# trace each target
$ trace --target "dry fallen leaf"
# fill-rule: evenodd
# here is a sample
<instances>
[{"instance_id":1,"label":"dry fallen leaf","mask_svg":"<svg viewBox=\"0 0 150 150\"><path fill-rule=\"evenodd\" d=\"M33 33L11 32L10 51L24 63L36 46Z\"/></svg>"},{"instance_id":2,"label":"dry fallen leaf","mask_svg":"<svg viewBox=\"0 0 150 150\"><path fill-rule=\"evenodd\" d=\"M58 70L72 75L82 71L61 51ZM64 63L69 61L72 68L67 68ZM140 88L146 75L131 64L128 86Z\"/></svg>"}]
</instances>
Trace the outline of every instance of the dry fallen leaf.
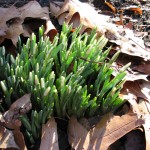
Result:
<instances>
[{"instance_id":1,"label":"dry fallen leaf","mask_svg":"<svg viewBox=\"0 0 150 150\"><path fill-rule=\"evenodd\" d=\"M15 125L15 127L13 131L14 139L20 150L27 150L27 148L25 142L24 137L21 131L20 130L20 126L21 126L19 122L19 119L18 121Z\"/></svg>"},{"instance_id":2,"label":"dry fallen leaf","mask_svg":"<svg viewBox=\"0 0 150 150\"><path fill-rule=\"evenodd\" d=\"M58 138L57 129L57 125L54 118L50 118L45 125L44 123L42 127L42 132L41 141L40 150L59 150L58 143Z\"/></svg>"},{"instance_id":3,"label":"dry fallen leaf","mask_svg":"<svg viewBox=\"0 0 150 150\"><path fill-rule=\"evenodd\" d=\"M0 142L2 140L4 132L5 132L5 128L6 127L2 126L1 122L4 122L4 119L2 114L0 112Z\"/></svg>"},{"instance_id":4,"label":"dry fallen leaf","mask_svg":"<svg viewBox=\"0 0 150 150\"><path fill-rule=\"evenodd\" d=\"M132 67L129 67L126 71L126 78L125 76L127 82L128 81L134 81L142 79L143 80L148 81L147 77L149 76L145 74L142 74L142 73L132 70ZM121 68L121 67L125 66L120 63L114 62L112 65L112 66L114 70L113 75L116 76L119 72Z\"/></svg>"},{"instance_id":5,"label":"dry fallen leaf","mask_svg":"<svg viewBox=\"0 0 150 150\"><path fill-rule=\"evenodd\" d=\"M143 127L144 127L145 132L146 146L146 150L149 150L150 148L150 102L146 101L142 99L140 99L138 103L138 105L135 105L131 104L134 110L141 114L142 119L144 119Z\"/></svg>"},{"instance_id":6,"label":"dry fallen leaf","mask_svg":"<svg viewBox=\"0 0 150 150\"><path fill-rule=\"evenodd\" d=\"M0 142L3 138L3 135L5 131L5 127L4 127L0 125Z\"/></svg>"},{"instance_id":7,"label":"dry fallen leaf","mask_svg":"<svg viewBox=\"0 0 150 150\"><path fill-rule=\"evenodd\" d=\"M81 149L86 150L88 150L88 146L90 142L90 139L88 134L88 130L84 127L77 121L76 117L71 117L69 121L68 128L68 139L70 144L73 149L78 150L80 149L81 150ZM82 146L85 145L85 147Z\"/></svg>"},{"instance_id":8,"label":"dry fallen leaf","mask_svg":"<svg viewBox=\"0 0 150 150\"><path fill-rule=\"evenodd\" d=\"M140 150L145 150L146 145L145 147L145 141L144 130L141 128L135 128L137 129L133 130L126 135L125 136L125 140L126 138L124 145L124 149L127 150L136 150L138 148Z\"/></svg>"},{"instance_id":9,"label":"dry fallen leaf","mask_svg":"<svg viewBox=\"0 0 150 150\"><path fill-rule=\"evenodd\" d=\"M150 75L150 64L140 64L142 65L135 66L133 69L139 72ZM149 63L150 63L150 62L149 61Z\"/></svg>"},{"instance_id":10,"label":"dry fallen leaf","mask_svg":"<svg viewBox=\"0 0 150 150\"><path fill-rule=\"evenodd\" d=\"M18 10L13 6L12 6L8 8L0 8L0 15L1 13L0 18L0 24L1 30L0 28L1 33L5 33L7 30L9 26L9 23L7 26L7 22L17 18L20 18L20 15Z\"/></svg>"},{"instance_id":11,"label":"dry fallen leaf","mask_svg":"<svg viewBox=\"0 0 150 150\"><path fill-rule=\"evenodd\" d=\"M2 139L0 141L0 148L4 149L9 148L14 148L19 149L18 145L15 143L14 138L13 131L9 130L5 128L5 130L2 136Z\"/></svg>"},{"instance_id":12,"label":"dry fallen leaf","mask_svg":"<svg viewBox=\"0 0 150 150\"><path fill-rule=\"evenodd\" d=\"M3 42L5 38L10 39L12 40L15 45L18 38L18 37L22 32L23 34L23 30L21 25L23 21L21 18L19 11L13 6L12 6L8 8L0 8L0 28L1 26L0 33L1 33L0 36L0 43L2 43Z\"/></svg>"},{"instance_id":13,"label":"dry fallen leaf","mask_svg":"<svg viewBox=\"0 0 150 150\"><path fill-rule=\"evenodd\" d=\"M73 28L75 28L81 23L83 26L81 32L81 33L85 31L87 28L91 28L91 29L95 28L98 24L102 24L103 22L98 20L103 20L105 23L111 17L103 15L98 15L98 13L89 5L85 3L79 2L81 1L71 0L65 0L65 1L62 8L59 10L57 6L57 13L56 11L52 12L54 9L51 9L52 14L56 16L57 17L60 24L63 24L65 20L66 23L73 23ZM103 34L105 33L105 29L101 26L98 26L98 32L101 32L99 33ZM50 8L54 5L50 3Z\"/></svg>"},{"instance_id":14,"label":"dry fallen leaf","mask_svg":"<svg viewBox=\"0 0 150 150\"><path fill-rule=\"evenodd\" d=\"M150 148L150 103L142 100L141 102L140 100L139 108L141 112L141 115L143 112L143 118L145 119L145 123L143 125L145 131L146 145L146 150L149 150Z\"/></svg>"},{"instance_id":15,"label":"dry fallen leaf","mask_svg":"<svg viewBox=\"0 0 150 150\"><path fill-rule=\"evenodd\" d=\"M149 88L145 86L143 86L143 91L142 88L142 83L145 84L143 83L147 84L146 83L149 85L146 86L150 85L149 84L150 83L143 80L137 80L135 81L127 81L124 85L122 91L121 89L121 94L125 96L123 96L127 101L128 99L128 101L132 99L132 95L135 99L140 98L142 98L146 100L149 100L150 102L150 96L149 96L150 94L148 93L147 92L148 89L150 92L150 89ZM144 90L146 90L145 92L144 94Z\"/></svg>"},{"instance_id":16,"label":"dry fallen leaf","mask_svg":"<svg viewBox=\"0 0 150 150\"><path fill-rule=\"evenodd\" d=\"M16 144L14 139L13 132L13 131L6 128L4 127L6 126L3 126L2 122L4 122L4 119L2 114L0 112L0 149L14 148L19 149L18 145Z\"/></svg>"},{"instance_id":17,"label":"dry fallen leaf","mask_svg":"<svg viewBox=\"0 0 150 150\"><path fill-rule=\"evenodd\" d=\"M20 116L18 115L25 114L32 108L32 107L30 99L31 95L32 94L26 94L20 98L13 103L10 107L9 110L4 113L4 118L6 122L11 122L11 121L16 119Z\"/></svg>"},{"instance_id":18,"label":"dry fallen leaf","mask_svg":"<svg viewBox=\"0 0 150 150\"><path fill-rule=\"evenodd\" d=\"M131 113L120 116L114 116L110 118L111 115L110 114L106 114L100 122L92 129L88 132L82 125L78 123L77 119L75 117L71 117L68 127L68 132L69 142L73 149L74 148L75 150L79 150L83 149L88 150L97 149L102 150L106 150L108 149L110 145L123 136L130 131L134 129L139 126L141 126L144 122L144 120L139 118L138 118L137 114Z\"/></svg>"},{"instance_id":19,"label":"dry fallen leaf","mask_svg":"<svg viewBox=\"0 0 150 150\"><path fill-rule=\"evenodd\" d=\"M45 34L49 34L47 33L52 32L53 35L50 36L54 37L57 33L57 31L51 22L49 16L49 11L48 7L41 7L39 3L36 1L31 1L22 7L18 8L19 11L22 17L23 20L24 18L24 22L27 18L27 24L25 21L23 25L25 31L24 31L23 35L25 36L29 36L34 30L39 28L43 23L43 22L41 23L42 20L45 20L46 22L46 30ZM31 19L38 19L40 20L36 20L36 21L36 25L35 22L34 24L35 20L33 21L31 21ZM29 20L30 18L30 21Z\"/></svg>"},{"instance_id":20,"label":"dry fallen leaf","mask_svg":"<svg viewBox=\"0 0 150 150\"><path fill-rule=\"evenodd\" d=\"M30 1L30 2L23 6L19 8L12 6L8 8L0 8L0 31L0 45L5 39L9 39L12 40L13 44L14 45L16 46L18 40L18 36L22 35L21 34L26 37L29 37L33 31L34 32L37 29L42 25L45 25L46 27L46 32L47 34L51 33L51 38L53 38L57 33L57 31L50 21L49 15L49 11L48 7L41 7L39 3L36 1Z\"/></svg>"},{"instance_id":21,"label":"dry fallen leaf","mask_svg":"<svg viewBox=\"0 0 150 150\"><path fill-rule=\"evenodd\" d=\"M13 45L16 45L18 40L18 36L19 36L24 32L21 22L17 17L15 21L12 22L14 23L11 23L7 31L6 32L6 36L3 37L6 39L11 39L13 43Z\"/></svg>"},{"instance_id":22,"label":"dry fallen leaf","mask_svg":"<svg viewBox=\"0 0 150 150\"><path fill-rule=\"evenodd\" d=\"M120 53L119 57L117 59L112 65L112 66L114 70L113 74L115 77L117 73L118 74L121 68L122 67L129 63L130 62L131 64L127 70L126 71L127 75L126 76L126 81L134 81L142 79L146 81L148 81L148 78L149 74L143 73L145 71L141 72L135 69L136 68L141 65L144 64L145 64L145 67L149 64L149 61L146 61L142 58L134 56L128 55L129 54ZM114 53L114 47L111 52L113 55ZM146 68L144 69L143 67L143 70L148 70L148 68ZM142 66L144 67L144 65Z\"/></svg>"},{"instance_id":23,"label":"dry fallen leaf","mask_svg":"<svg viewBox=\"0 0 150 150\"><path fill-rule=\"evenodd\" d=\"M100 137L103 139L101 139L96 143L101 143L100 148L100 149L104 150L105 149L107 150L109 146L124 135L138 126L139 126L144 123L142 120L143 119L139 119L136 114L127 114L120 117L121 116L114 116L110 121L106 127L106 130L103 136L104 137ZM94 128L95 133L100 132L98 131L102 129L98 129L96 125L95 130ZM100 123L101 125L101 122Z\"/></svg>"},{"instance_id":24,"label":"dry fallen leaf","mask_svg":"<svg viewBox=\"0 0 150 150\"><path fill-rule=\"evenodd\" d=\"M20 130L21 123L20 120L11 121L9 122L5 122L5 120L2 114L0 114L0 148L7 149L7 148L18 149L23 150L27 150L24 139L24 137L21 131ZM11 124L12 127L13 125L13 129L9 129L9 126L6 125Z\"/></svg>"},{"instance_id":25,"label":"dry fallen leaf","mask_svg":"<svg viewBox=\"0 0 150 150\"><path fill-rule=\"evenodd\" d=\"M145 81L141 80L139 82L140 89L141 87L141 92L146 96L149 102L150 102L150 82Z\"/></svg>"},{"instance_id":26,"label":"dry fallen leaf","mask_svg":"<svg viewBox=\"0 0 150 150\"><path fill-rule=\"evenodd\" d=\"M128 100L131 105L132 109L132 112L136 113L139 116L144 120L144 123L142 125L144 128L145 132L146 146L146 150L149 150L150 148L150 101L147 101L141 98L139 98L138 103L135 98L132 99L131 97L134 95L130 95L130 97L128 97ZM134 143L130 140L127 142L132 143ZM143 144L143 143L144 142L140 143ZM149 96L148 98L150 98ZM150 91L150 88L149 89Z\"/></svg>"},{"instance_id":27,"label":"dry fallen leaf","mask_svg":"<svg viewBox=\"0 0 150 150\"><path fill-rule=\"evenodd\" d=\"M149 52L145 47L143 39L139 37L136 37L133 31L134 30L131 30L127 28L125 28L119 27L115 29L119 34L119 36L115 39L114 40L110 39L110 40L112 43L116 43L118 46L118 48L115 48L121 51L123 53L133 56L137 56L145 59L146 60L150 60L150 54Z\"/></svg>"},{"instance_id":28,"label":"dry fallen leaf","mask_svg":"<svg viewBox=\"0 0 150 150\"><path fill-rule=\"evenodd\" d=\"M54 26L50 20L49 19L46 23L46 29L44 33L45 35L49 36L51 41L53 41L54 38L57 34L58 33Z\"/></svg>"},{"instance_id":29,"label":"dry fallen leaf","mask_svg":"<svg viewBox=\"0 0 150 150\"><path fill-rule=\"evenodd\" d=\"M133 30L130 30L126 28L121 27L111 23L107 23L110 17L105 15L98 14L94 9L94 8L89 5L76 0L65 0L65 1L61 9L59 11L57 6L57 14L56 11L52 12L58 19L59 24L61 24L61 25L65 22L69 24L73 23L73 28L74 28L78 27L80 23L83 25L81 31L82 34L87 29L94 29L96 26L98 35L105 35L109 40L109 41L118 45L118 49L115 50L121 50L122 53L125 53L134 56L138 56L148 60L150 59L150 55L149 51L145 49L145 47L144 43L142 39L138 37L135 37ZM52 11L54 10L53 8Z\"/></svg>"},{"instance_id":30,"label":"dry fallen leaf","mask_svg":"<svg viewBox=\"0 0 150 150\"><path fill-rule=\"evenodd\" d=\"M50 4L50 11L51 11L53 16L56 16L60 9L60 7L62 7L64 2L55 1L51 1Z\"/></svg>"},{"instance_id":31,"label":"dry fallen leaf","mask_svg":"<svg viewBox=\"0 0 150 150\"><path fill-rule=\"evenodd\" d=\"M18 9L23 19L28 18L26 17L35 18L40 18L44 20L49 20L49 12L48 7L43 7L43 9L37 1L30 1L30 2L23 6L19 8Z\"/></svg>"}]
</instances>

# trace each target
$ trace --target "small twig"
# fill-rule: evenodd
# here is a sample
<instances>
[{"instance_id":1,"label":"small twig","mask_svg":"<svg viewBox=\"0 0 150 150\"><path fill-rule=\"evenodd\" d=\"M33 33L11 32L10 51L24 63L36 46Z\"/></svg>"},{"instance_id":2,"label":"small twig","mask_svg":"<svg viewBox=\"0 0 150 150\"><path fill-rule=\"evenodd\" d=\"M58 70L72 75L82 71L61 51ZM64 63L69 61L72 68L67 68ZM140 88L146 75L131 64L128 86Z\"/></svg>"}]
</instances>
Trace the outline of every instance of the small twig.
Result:
<instances>
[{"instance_id":1,"label":"small twig","mask_svg":"<svg viewBox=\"0 0 150 150\"><path fill-rule=\"evenodd\" d=\"M84 60L86 60L84 61L95 63L100 64L100 65L104 63L102 62L94 62L96 61L87 60L86 58L80 57L78 58Z\"/></svg>"},{"instance_id":2,"label":"small twig","mask_svg":"<svg viewBox=\"0 0 150 150\"><path fill-rule=\"evenodd\" d=\"M15 2L10 6L14 6L20 1L18 0Z\"/></svg>"},{"instance_id":3,"label":"small twig","mask_svg":"<svg viewBox=\"0 0 150 150\"><path fill-rule=\"evenodd\" d=\"M150 27L150 25L136 25L139 27Z\"/></svg>"},{"instance_id":4,"label":"small twig","mask_svg":"<svg viewBox=\"0 0 150 150\"><path fill-rule=\"evenodd\" d=\"M67 122L69 121L63 118L58 117L54 117L54 118L66 121Z\"/></svg>"},{"instance_id":5,"label":"small twig","mask_svg":"<svg viewBox=\"0 0 150 150\"><path fill-rule=\"evenodd\" d=\"M128 39L132 41L135 43L143 49L146 50L145 48L144 48L136 42L130 38Z\"/></svg>"}]
</instances>

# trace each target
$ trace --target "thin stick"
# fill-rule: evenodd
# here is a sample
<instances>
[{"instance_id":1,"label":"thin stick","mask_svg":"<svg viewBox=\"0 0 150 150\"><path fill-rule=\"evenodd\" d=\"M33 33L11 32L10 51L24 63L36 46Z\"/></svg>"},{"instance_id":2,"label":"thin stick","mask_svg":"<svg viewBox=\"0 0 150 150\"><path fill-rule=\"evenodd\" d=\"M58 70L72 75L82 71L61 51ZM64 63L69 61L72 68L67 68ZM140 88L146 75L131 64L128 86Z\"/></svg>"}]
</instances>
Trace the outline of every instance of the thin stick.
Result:
<instances>
[{"instance_id":1,"label":"thin stick","mask_svg":"<svg viewBox=\"0 0 150 150\"><path fill-rule=\"evenodd\" d=\"M86 60L84 61L95 63L100 64L100 65L104 63L102 62L94 62L96 61L87 60L86 58L80 57L78 58L84 60Z\"/></svg>"},{"instance_id":2,"label":"thin stick","mask_svg":"<svg viewBox=\"0 0 150 150\"><path fill-rule=\"evenodd\" d=\"M145 48L144 48L136 42L130 38L128 39L132 41L135 43L143 49L146 50Z\"/></svg>"}]
</instances>

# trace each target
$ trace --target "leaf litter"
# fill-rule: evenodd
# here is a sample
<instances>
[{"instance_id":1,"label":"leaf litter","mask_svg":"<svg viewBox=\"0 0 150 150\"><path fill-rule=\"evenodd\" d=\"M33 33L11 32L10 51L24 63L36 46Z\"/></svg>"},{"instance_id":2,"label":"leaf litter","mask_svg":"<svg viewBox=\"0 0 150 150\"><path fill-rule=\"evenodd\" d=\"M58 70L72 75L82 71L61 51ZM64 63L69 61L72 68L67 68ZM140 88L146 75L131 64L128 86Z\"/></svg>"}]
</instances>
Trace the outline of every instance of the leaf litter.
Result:
<instances>
[{"instance_id":1,"label":"leaf litter","mask_svg":"<svg viewBox=\"0 0 150 150\"><path fill-rule=\"evenodd\" d=\"M20 114L26 114L32 107L30 102L30 98L31 94L27 94L22 97L14 102L10 107L8 111L4 112L4 114L0 114L0 125L1 137L0 148L5 148L3 149L10 148L15 148L23 150L27 150L23 134L20 130L21 124L20 120L18 119Z\"/></svg>"},{"instance_id":2,"label":"leaf litter","mask_svg":"<svg viewBox=\"0 0 150 150\"><path fill-rule=\"evenodd\" d=\"M39 3L35 1L30 1L30 2L23 6L19 8L17 8L14 6L12 6L8 8L0 8L0 27L1 25L0 34L0 44L6 39L11 39L15 46L18 40L18 36L22 35L26 37L29 37L33 31L34 31L39 28L42 24L41 21L44 20L45 20L46 30L46 35L49 31L54 30L56 31L54 33L53 31L54 37L56 34L57 33L55 28L52 24L52 23L50 24L49 12L49 8L47 7L41 7ZM35 23L31 21L28 23L27 19L39 19L39 21Z\"/></svg>"},{"instance_id":3,"label":"leaf litter","mask_svg":"<svg viewBox=\"0 0 150 150\"><path fill-rule=\"evenodd\" d=\"M138 118L136 114L133 113L129 114L131 113L120 116L113 116L112 114L108 114L104 115L102 119L94 128L89 131L88 131L80 124L79 123L75 117L72 117L69 122L68 129L68 131L69 141L72 147L73 148L77 150L82 149L89 150L94 149L107 150L112 143L113 143L127 133L132 130L139 126L141 126L144 122L144 120L140 118Z\"/></svg>"},{"instance_id":4,"label":"leaf litter","mask_svg":"<svg viewBox=\"0 0 150 150\"><path fill-rule=\"evenodd\" d=\"M87 29L92 29L96 27L97 27L97 32L101 35L105 35L109 40L109 41L118 45L118 49L123 53L144 58L144 59L149 60L150 58L149 51L147 51L145 47L142 39L135 36L132 30L118 26L109 22L108 21L110 17L105 15L99 14L94 9L94 8L87 4L83 3L79 1L71 0L65 0L64 4L63 5L58 12L58 6L57 8L57 12L58 13L54 12L55 17L57 17L60 24L61 24L61 26L64 21L70 24L72 23L74 28L78 26L81 22L83 25L81 32L83 32ZM51 7L55 4L53 4L50 3ZM102 20L104 21L99 21Z\"/></svg>"},{"instance_id":5,"label":"leaf litter","mask_svg":"<svg viewBox=\"0 0 150 150\"><path fill-rule=\"evenodd\" d=\"M7 149L12 148L16 149L27 150L23 134L20 130L21 122L18 120L8 121L10 122L5 121L5 120L2 114L0 114L0 148L3 149ZM10 126L10 124L12 128L13 126L13 129L8 127L11 127ZM8 125L9 123L9 126Z\"/></svg>"},{"instance_id":6,"label":"leaf litter","mask_svg":"<svg viewBox=\"0 0 150 150\"><path fill-rule=\"evenodd\" d=\"M126 61L128 62L132 62L131 66L128 70L127 80L120 95L124 97L130 104L129 108L131 112L127 112L123 115L117 116L113 114L105 114L102 118L95 126L87 130L84 126L82 126L74 116L70 118L68 126L68 139L72 148L77 149L108 149L110 145L125 135L129 139L131 131L143 125L145 134L146 144L146 150L150 149L150 132L149 128L150 108L150 85L148 77L150 75L149 66L150 55L149 50L145 45L142 36L135 35L133 31L133 24L130 24L122 26L108 22L111 20L110 16L99 14L90 5L73 0L65 0L65 2L50 2L50 12L48 7L41 7L37 1L31 1L25 5L19 8L12 6L8 8L0 8L0 44L3 44L4 40L11 39L13 44L16 45L19 35L23 35L25 37L29 37L33 31L34 31L45 21L44 25L46 29L45 34L49 36L52 41L58 31L52 23L49 17L50 13L58 19L60 25L64 22L72 24L75 29L80 23L83 25L81 33L88 31L90 31L96 27L99 35L105 35L111 44L115 45L111 51L121 51L121 57L119 56L118 60L111 67L116 68L116 72L120 69L119 65L124 66ZM29 97L29 95L26 95L28 100L24 102L24 97L13 103L7 112L3 114L4 118L1 117L0 122L0 138L2 141L0 144L1 148L9 148L13 142L13 147L22 149L26 149L23 133L20 130L20 123L16 120L20 113L27 113L31 108ZM57 128L55 120L52 117L44 126L43 124L41 142L40 148L47 147L47 149L53 148L58 149L58 137ZM133 13L142 15L142 10L138 7L123 7L122 10L127 12L132 11ZM117 12L114 6L107 3L115 15ZM8 134L10 134L6 140L5 136ZM35 19L40 19L34 24ZM123 21L126 16L123 16ZM12 132L9 128L14 130ZM6 142L7 139L9 143ZM141 63L134 63L137 62Z\"/></svg>"},{"instance_id":7,"label":"leaf litter","mask_svg":"<svg viewBox=\"0 0 150 150\"><path fill-rule=\"evenodd\" d=\"M57 125L54 118L50 118L47 122L46 124L43 124L42 129L42 134L41 139L40 150L56 150L60 149L58 147L58 138L57 129Z\"/></svg>"}]
</instances>

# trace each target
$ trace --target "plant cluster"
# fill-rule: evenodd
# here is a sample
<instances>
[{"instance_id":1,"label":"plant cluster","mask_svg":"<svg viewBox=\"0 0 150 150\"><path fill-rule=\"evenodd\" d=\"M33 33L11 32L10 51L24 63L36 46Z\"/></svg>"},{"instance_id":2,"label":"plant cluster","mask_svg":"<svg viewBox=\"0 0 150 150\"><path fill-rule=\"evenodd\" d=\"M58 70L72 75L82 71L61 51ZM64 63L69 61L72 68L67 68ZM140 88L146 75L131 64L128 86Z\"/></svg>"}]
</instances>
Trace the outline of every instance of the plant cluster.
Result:
<instances>
[{"instance_id":1,"label":"plant cluster","mask_svg":"<svg viewBox=\"0 0 150 150\"><path fill-rule=\"evenodd\" d=\"M20 38L17 47L19 51L16 58L9 54L5 55L5 48L0 48L0 78L1 80L0 85L4 95L5 101L1 104L1 108L5 106L9 107L13 101L27 93L31 93L32 109L30 117L24 115L19 117L26 128L26 134L32 143L34 143L34 138L40 137L39 136L38 130L41 129L41 125L45 123L48 118L52 116L64 117L68 116L75 115L79 118L84 116L88 117L100 114L103 114L112 110L122 104L123 100L119 98L119 93L125 81L124 77L126 76L125 70L128 65L123 68L117 76L113 77L112 76L113 69L110 67L120 53L118 51L109 61L107 58L110 48L105 51L102 51L108 40L103 36L97 40L96 30L93 30L90 35L86 33L79 35L81 27L77 28L75 32L71 33L71 26L64 24L60 35L56 35L52 43L48 37L43 37L43 26L39 30L38 41L36 36L34 33L27 41L27 43L22 46Z\"/></svg>"}]
</instances>

